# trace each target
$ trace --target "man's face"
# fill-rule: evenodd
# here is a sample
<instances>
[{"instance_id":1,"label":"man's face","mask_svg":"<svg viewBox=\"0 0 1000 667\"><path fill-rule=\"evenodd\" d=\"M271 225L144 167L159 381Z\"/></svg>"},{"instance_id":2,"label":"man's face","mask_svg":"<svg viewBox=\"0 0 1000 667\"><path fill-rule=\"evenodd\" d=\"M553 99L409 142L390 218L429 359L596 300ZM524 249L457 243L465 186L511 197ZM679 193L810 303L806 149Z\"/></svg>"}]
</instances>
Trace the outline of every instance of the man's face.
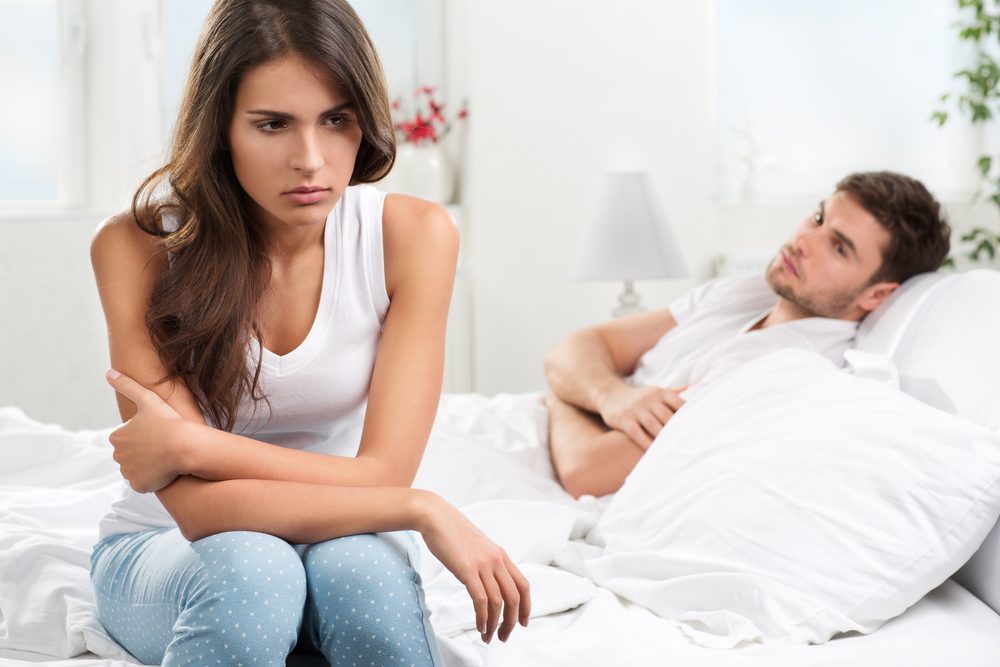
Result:
<instances>
[{"instance_id":1,"label":"man's face","mask_svg":"<svg viewBox=\"0 0 1000 667\"><path fill-rule=\"evenodd\" d=\"M815 316L859 320L888 296L895 287L895 283L870 283L871 279L882 264L882 256L890 241L889 232L878 223L874 217L845 193L838 191L819 205L816 211L804 219L794 234L783 246L767 269L766 278L771 288L803 317Z\"/></svg>"}]
</instances>

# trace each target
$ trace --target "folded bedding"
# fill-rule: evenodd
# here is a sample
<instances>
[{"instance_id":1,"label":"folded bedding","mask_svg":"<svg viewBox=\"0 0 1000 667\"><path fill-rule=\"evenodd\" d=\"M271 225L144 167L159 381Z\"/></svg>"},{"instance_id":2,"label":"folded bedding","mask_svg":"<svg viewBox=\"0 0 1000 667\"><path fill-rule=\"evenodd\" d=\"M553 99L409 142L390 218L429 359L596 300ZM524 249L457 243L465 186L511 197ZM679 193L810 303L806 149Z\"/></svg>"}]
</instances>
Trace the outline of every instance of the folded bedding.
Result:
<instances>
[{"instance_id":1,"label":"folded bedding","mask_svg":"<svg viewBox=\"0 0 1000 667\"><path fill-rule=\"evenodd\" d=\"M1000 514L1000 435L916 400L892 386L893 373L882 373L883 381L851 375L815 353L783 349L739 367L694 394L663 429L583 542L572 542L557 558L558 565L678 623L698 645L720 648L774 641L821 643L842 632L870 633L946 580L976 551Z\"/></svg>"}]
</instances>

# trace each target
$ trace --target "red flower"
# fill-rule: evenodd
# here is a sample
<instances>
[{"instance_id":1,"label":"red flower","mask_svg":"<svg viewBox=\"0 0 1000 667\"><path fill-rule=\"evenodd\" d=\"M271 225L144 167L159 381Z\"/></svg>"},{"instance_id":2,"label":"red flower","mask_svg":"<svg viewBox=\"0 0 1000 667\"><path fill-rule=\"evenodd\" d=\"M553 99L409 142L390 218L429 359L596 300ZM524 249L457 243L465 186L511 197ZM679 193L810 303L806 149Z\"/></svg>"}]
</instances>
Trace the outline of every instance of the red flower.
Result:
<instances>
[{"instance_id":1,"label":"red flower","mask_svg":"<svg viewBox=\"0 0 1000 667\"><path fill-rule=\"evenodd\" d=\"M421 86L415 93L415 110L411 115L409 111L405 110L402 100L398 99L394 100L391 105L394 117L398 119L395 126L401 140L408 143L436 142L443 138L451 129L453 122L448 120L444 114L445 104L437 101L434 95L435 88L431 86ZM469 114L464 103L461 111L455 116L454 121L464 120Z\"/></svg>"}]
</instances>

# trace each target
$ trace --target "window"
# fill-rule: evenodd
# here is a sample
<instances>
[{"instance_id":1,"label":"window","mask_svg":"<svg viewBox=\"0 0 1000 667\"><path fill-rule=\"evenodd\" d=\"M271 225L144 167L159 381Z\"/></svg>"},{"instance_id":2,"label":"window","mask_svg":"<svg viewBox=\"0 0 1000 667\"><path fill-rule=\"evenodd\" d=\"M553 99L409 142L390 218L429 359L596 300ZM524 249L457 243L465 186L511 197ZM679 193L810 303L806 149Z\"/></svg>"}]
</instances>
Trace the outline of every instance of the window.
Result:
<instances>
[{"instance_id":1,"label":"window","mask_svg":"<svg viewBox=\"0 0 1000 667\"><path fill-rule=\"evenodd\" d=\"M939 196L953 200L968 198L976 188L976 136L968 124L954 116L943 129L929 120L941 94L956 89L953 75L972 56L958 38L954 24L959 16L953 0L717 0L717 144L718 192L723 202L738 203L770 202L826 194L845 173L869 169L894 169L921 179Z\"/></svg>"},{"instance_id":2,"label":"window","mask_svg":"<svg viewBox=\"0 0 1000 667\"><path fill-rule=\"evenodd\" d=\"M83 187L81 122L85 119L82 89L82 59L85 42L85 26L81 13L81 3L63 2L56 0L0 0L0 61L4 64L2 77L5 99L3 121L0 125L0 206L10 209L54 210L68 208L80 203Z\"/></svg>"},{"instance_id":3,"label":"window","mask_svg":"<svg viewBox=\"0 0 1000 667\"><path fill-rule=\"evenodd\" d=\"M351 4L364 23L376 47L385 70L390 97L408 97L423 81L419 76L433 76L432 84L440 80L440 71L436 76L427 70L440 66L436 62L440 49L434 46L442 39L434 27L440 20L438 3L427 0L351 0ZM163 71L164 92L163 111L166 136L169 136L179 108L180 97L201 26L212 4L211 0L172 0L163 4L163 38L164 48Z\"/></svg>"},{"instance_id":4,"label":"window","mask_svg":"<svg viewBox=\"0 0 1000 667\"><path fill-rule=\"evenodd\" d=\"M86 217L109 214L127 205L137 183L164 160L196 41L213 0L131 0L119 2L84 2L80 0L0 0L0 78L5 98L3 122L0 126L0 217L16 217L86 213ZM366 24L381 54L392 96L407 96L420 84L441 81L442 0L353 0L352 4Z\"/></svg>"}]
</instances>

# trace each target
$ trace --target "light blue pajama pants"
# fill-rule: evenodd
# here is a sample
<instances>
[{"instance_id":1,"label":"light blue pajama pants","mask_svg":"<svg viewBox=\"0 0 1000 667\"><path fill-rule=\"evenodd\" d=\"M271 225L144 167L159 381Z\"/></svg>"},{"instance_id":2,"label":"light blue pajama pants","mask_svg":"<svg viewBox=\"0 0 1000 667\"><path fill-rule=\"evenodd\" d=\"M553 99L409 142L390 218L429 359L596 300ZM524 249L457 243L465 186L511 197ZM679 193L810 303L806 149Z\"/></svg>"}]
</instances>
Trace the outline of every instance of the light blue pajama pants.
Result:
<instances>
[{"instance_id":1,"label":"light blue pajama pants","mask_svg":"<svg viewBox=\"0 0 1000 667\"><path fill-rule=\"evenodd\" d=\"M245 667L284 667L286 657L298 643L300 650L322 653L334 667L404 666L425 667L441 664L416 568L418 553L413 536L407 533L368 534L344 537L312 545L293 546L278 537L256 532L227 532L189 543L175 528L109 536L96 545L91 556L91 571L99 617L110 634L130 653L145 664Z\"/></svg>"}]
</instances>

